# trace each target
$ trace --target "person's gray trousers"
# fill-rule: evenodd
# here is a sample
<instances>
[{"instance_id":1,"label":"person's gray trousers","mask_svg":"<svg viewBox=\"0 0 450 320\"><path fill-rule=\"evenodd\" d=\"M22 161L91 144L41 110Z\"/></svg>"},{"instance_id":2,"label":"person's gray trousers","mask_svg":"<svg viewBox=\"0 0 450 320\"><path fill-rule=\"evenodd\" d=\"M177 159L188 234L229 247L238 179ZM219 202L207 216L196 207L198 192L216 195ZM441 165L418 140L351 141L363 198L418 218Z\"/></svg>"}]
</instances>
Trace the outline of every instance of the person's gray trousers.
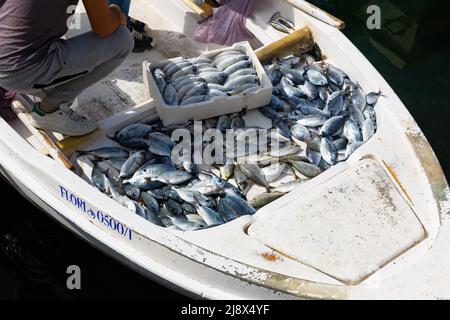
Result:
<instances>
[{"instance_id":1,"label":"person's gray trousers","mask_svg":"<svg viewBox=\"0 0 450 320\"><path fill-rule=\"evenodd\" d=\"M39 63L18 71L0 72L0 86L14 92L34 95L44 100L48 105L57 106L73 102L82 91L104 78L118 67L132 51L134 42L128 29L120 26L113 34L106 38L100 38L91 31L66 40L60 39L50 45L47 56Z\"/></svg>"}]
</instances>

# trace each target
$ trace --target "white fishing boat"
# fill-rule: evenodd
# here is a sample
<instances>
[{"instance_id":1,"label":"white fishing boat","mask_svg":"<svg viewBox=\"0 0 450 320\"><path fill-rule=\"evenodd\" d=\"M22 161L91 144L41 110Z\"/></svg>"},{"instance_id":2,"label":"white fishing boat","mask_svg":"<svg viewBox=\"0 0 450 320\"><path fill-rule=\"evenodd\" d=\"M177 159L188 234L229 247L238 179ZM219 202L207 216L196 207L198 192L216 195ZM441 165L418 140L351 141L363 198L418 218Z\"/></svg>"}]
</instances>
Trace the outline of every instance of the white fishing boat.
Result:
<instances>
[{"instance_id":1,"label":"white fishing boat","mask_svg":"<svg viewBox=\"0 0 450 320\"><path fill-rule=\"evenodd\" d=\"M132 15L148 23L156 37L158 47L151 52L131 55L124 65L109 78L85 92L79 102L79 110L101 121L99 132L83 139L64 139L56 134L34 130L27 124L29 99L19 96L12 107L19 116L11 121L0 120L0 171L25 197L67 228L100 250L140 273L177 291L201 298L218 299L450 299L450 190L440 165L429 143L406 108L389 85L354 45L333 24L335 20L315 9L310 12L316 16L321 13L323 22L283 0L259 0L246 26L257 37L252 43L255 50L281 39L286 35L266 25L276 10L294 21L298 29L307 26L326 57L343 70L367 92L382 90L383 94L376 107L379 127L376 135L359 149L345 162L339 164L285 196L258 211L255 216L245 216L219 227L183 233L158 227L133 214L101 192L71 169L76 160L71 158L74 143L79 148L90 148L104 143L105 137L130 124L155 116L156 109L142 82L142 61L182 55L193 56L204 50L217 49L216 45L199 44L191 39L199 16L181 0L133 0Z\"/></svg>"}]
</instances>

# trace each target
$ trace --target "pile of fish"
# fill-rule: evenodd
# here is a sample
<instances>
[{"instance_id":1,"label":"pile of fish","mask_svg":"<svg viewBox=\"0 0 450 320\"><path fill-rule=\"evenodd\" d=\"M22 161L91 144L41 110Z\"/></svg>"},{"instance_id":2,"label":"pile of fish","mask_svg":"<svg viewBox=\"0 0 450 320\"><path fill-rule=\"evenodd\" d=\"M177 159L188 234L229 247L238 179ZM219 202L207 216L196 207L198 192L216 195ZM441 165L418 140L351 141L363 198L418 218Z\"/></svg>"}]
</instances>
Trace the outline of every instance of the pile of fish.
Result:
<instances>
[{"instance_id":1,"label":"pile of fish","mask_svg":"<svg viewBox=\"0 0 450 320\"><path fill-rule=\"evenodd\" d=\"M280 132L287 137L291 137L295 141L301 141L307 144L307 151L310 162L324 170L348 159L359 147L376 133L377 127L377 118L374 108L382 92L372 92L366 95L360 86L351 81L345 73L334 65L321 60L322 56L319 48L317 46L312 52L301 56L289 56L264 67L274 87L272 100L269 106L259 109L263 114L271 119L281 127Z\"/></svg>"},{"instance_id":2,"label":"pile of fish","mask_svg":"<svg viewBox=\"0 0 450 320\"><path fill-rule=\"evenodd\" d=\"M95 164L91 178L96 187L130 210L157 225L184 231L198 230L223 224L245 215L253 215L256 211L281 197L340 162L345 160L376 132L377 122L374 107L381 93L370 93L366 95L343 71L321 59L320 50L299 56L289 56L264 67L274 86L271 104L256 110L221 116L201 122L201 130L215 129L223 133L234 132L232 148L228 142L223 147L223 160L211 165L197 165L181 160L182 153L174 151L177 145L171 138L175 130L186 129L192 134L197 131L194 122L165 128L158 118L123 128L112 137L120 146L94 150L78 153L91 157ZM211 147L215 141L203 141L199 152ZM194 159L197 151L193 142L190 151Z\"/></svg>"},{"instance_id":3,"label":"pile of fish","mask_svg":"<svg viewBox=\"0 0 450 320\"><path fill-rule=\"evenodd\" d=\"M153 68L152 74L160 92L166 104L170 106L187 105L199 103L210 100L214 97L223 97L239 95L247 95L257 91L261 88L260 84L260 80L254 68L250 57L241 51L235 50L228 50L220 53L211 59L203 56L191 59L180 58L158 62Z\"/></svg>"}]
</instances>

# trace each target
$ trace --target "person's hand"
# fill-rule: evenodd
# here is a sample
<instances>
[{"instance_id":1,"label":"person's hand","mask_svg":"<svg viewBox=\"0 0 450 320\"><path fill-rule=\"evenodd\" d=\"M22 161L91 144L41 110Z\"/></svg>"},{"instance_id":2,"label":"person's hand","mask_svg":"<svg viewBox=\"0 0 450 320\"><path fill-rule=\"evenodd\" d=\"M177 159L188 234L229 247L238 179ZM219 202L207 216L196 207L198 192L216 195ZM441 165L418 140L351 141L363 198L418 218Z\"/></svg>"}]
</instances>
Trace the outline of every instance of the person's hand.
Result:
<instances>
[{"instance_id":1,"label":"person's hand","mask_svg":"<svg viewBox=\"0 0 450 320\"><path fill-rule=\"evenodd\" d=\"M124 14L119 6L114 4L111 4L109 7L111 11L112 11L119 17L120 21L120 25L125 27L127 24L127 18L125 14Z\"/></svg>"}]
</instances>

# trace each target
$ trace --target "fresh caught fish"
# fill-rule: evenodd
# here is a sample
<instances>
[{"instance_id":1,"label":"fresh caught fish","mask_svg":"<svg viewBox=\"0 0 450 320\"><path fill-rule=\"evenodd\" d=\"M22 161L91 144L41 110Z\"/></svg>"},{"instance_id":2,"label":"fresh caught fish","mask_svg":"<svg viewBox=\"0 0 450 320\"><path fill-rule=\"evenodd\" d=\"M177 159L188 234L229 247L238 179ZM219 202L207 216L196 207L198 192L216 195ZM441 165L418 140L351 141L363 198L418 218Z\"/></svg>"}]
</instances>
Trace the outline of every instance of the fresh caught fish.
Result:
<instances>
[{"instance_id":1,"label":"fresh caught fish","mask_svg":"<svg viewBox=\"0 0 450 320\"><path fill-rule=\"evenodd\" d=\"M297 123L291 126L291 133L294 138L298 140L306 142L312 139L311 133L308 128L300 124Z\"/></svg>"},{"instance_id":2,"label":"fresh caught fish","mask_svg":"<svg viewBox=\"0 0 450 320\"><path fill-rule=\"evenodd\" d=\"M93 183L100 191L105 192L106 192L105 181L106 177L104 173L98 168L100 167L95 166L92 171L91 180Z\"/></svg>"},{"instance_id":3,"label":"fresh caught fish","mask_svg":"<svg viewBox=\"0 0 450 320\"><path fill-rule=\"evenodd\" d=\"M169 157L171 156L172 151L169 145L166 144L160 140L156 138L149 138L147 141L149 151L153 154L155 155Z\"/></svg>"},{"instance_id":4,"label":"fresh caught fish","mask_svg":"<svg viewBox=\"0 0 450 320\"><path fill-rule=\"evenodd\" d=\"M156 178L155 179L163 183L173 185L177 185L182 184L192 179L193 177L190 173L182 171L171 171L169 172L165 172Z\"/></svg>"},{"instance_id":5,"label":"fresh caught fish","mask_svg":"<svg viewBox=\"0 0 450 320\"><path fill-rule=\"evenodd\" d=\"M327 122L328 118L324 116L318 115L309 115L311 116L306 116L303 118L297 121L297 124L307 127L311 127L313 128L318 127L323 125Z\"/></svg>"},{"instance_id":6,"label":"fresh caught fish","mask_svg":"<svg viewBox=\"0 0 450 320\"><path fill-rule=\"evenodd\" d=\"M159 69L156 69L153 74L159 90L161 91L159 92L163 92L166 85L167 84L165 79L165 75L163 71Z\"/></svg>"},{"instance_id":7,"label":"fresh caught fish","mask_svg":"<svg viewBox=\"0 0 450 320\"><path fill-rule=\"evenodd\" d=\"M322 173L322 170L316 166L312 164L301 161L294 161L290 162L296 170L297 170L304 175L311 178L315 177Z\"/></svg>"},{"instance_id":8,"label":"fresh caught fish","mask_svg":"<svg viewBox=\"0 0 450 320\"><path fill-rule=\"evenodd\" d=\"M93 150L87 151L77 151L77 152L80 156L87 155L92 155L101 158L105 159L118 158L124 158L124 157L128 158L129 154L130 153L126 150L121 148L113 147L104 147L106 148L101 148Z\"/></svg>"},{"instance_id":9,"label":"fresh caught fish","mask_svg":"<svg viewBox=\"0 0 450 320\"><path fill-rule=\"evenodd\" d=\"M248 56L244 54L239 54L241 55L236 55L225 58L224 60L217 64L217 68L218 70L223 71L229 67L239 62L244 61L249 59L249 57Z\"/></svg>"},{"instance_id":10,"label":"fresh caught fish","mask_svg":"<svg viewBox=\"0 0 450 320\"><path fill-rule=\"evenodd\" d=\"M142 193L141 194L141 198L145 205L147 209L151 212L156 215L159 215L160 211L160 207L158 202L156 198L149 192L144 192Z\"/></svg>"},{"instance_id":11,"label":"fresh caught fish","mask_svg":"<svg viewBox=\"0 0 450 320\"><path fill-rule=\"evenodd\" d=\"M371 118L369 117L364 121L362 129L363 141L365 142L369 140L375 133L375 126Z\"/></svg>"},{"instance_id":12,"label":"fresh caught fish","mask_svg":"<svg viewBox=\"0 0 450 320\"><path fill-rule=\"evenodd\" d=\"M363 138L360 130L357 123L350 119L348 120L347 120L344 126L344 135L346 138L351 144L357 142L361 142Z\"/></svg>"},{"instance_id":13,"label":"fresh caught fish","mask_svg":"<svg viewBox=\"0 0 450 320\"><path fill-rule=\"evenodd\" d=\"M172 80L170 81L176 81L176 79L182 76L188 75L189 74L196 73L198 69L197 68L196 66L192 65L191 65L183 68L174 73L172 76L168 75L166 76Z\"/></svg>"},{"instance_id":14,"label":"fresh caught fish","mask_svg":"<svg viewBox=\"0 0 450 320\"><path fill-rule=\"evenodd\" d=\"M256 71L252 68L246 68L237 71L229 75L228 80L231 80L237 78L241 76L253 75L257 75Z\"/></svg>"},{"instance_id":15,"label":"fresh caught fish","mask_svg":"<svg viewBox=\"0 0 450 320\"><path fill-rule=\"evenodd\" d=\"M344 117L342 116L336 116L332 118L331 118L324 123L320 130L320 134L323 136L332 136L342 128L346 121Z\"/></svg>"},{"instance_id":16,"label":"fresh caught fish","mask_svg":"<svg viewBox=\"0 0 450 320\"><path fill-rule=\"evenodd\" d=\"M247 76L243 76L232 79L232 80L225 83L225 87L229 89L230 91L249 83L253 84L257 84L259 81L259 80L258 76L253 75L249 75Z\"/></svg>"},{"instance_id":17,"label":"fresh caught fish","mask_svg":"<svg viewBox=\"0 0 450 320\"><path fill-rule=\"evenodd\" d=\"M259 195L255 197L249 202L252 207L256 209L262 208L263 207L277 200L286 194L284 193L276 192L273 192L269 193L264 193Z\"/></svg>"},{"instance_id":18,"label":"fresh caught fish","mask_svg":"<svg viewBox=\"0 0 450 320\"><path fill-rule=\"evenodd\" d=\"M328 164L332 166L336 165L337 161L338 153L336 147L332 141L326 137L322 138L320 149L322 157Z\"/></svg>"},{"instance_id":19,"label":"fresh caught fish","mask_svg":"<svg viewBox=\"0 0 450 320\"><path fill-rule=\"evenodd\" d=\"M215 226L220 225L225 223L225 221L218 212L210 208L206 207L198 206L197 204L196 208L198 213L201 217L207 224L209 226Z\"/></svg>"},{"instance_id":20,"label":"fresh caught fish","mask_svg":"<svg viewBox=\"0 0 450 320\"><path fill-rule=\"evenodd\" d=\"M119 131L113 138L113 140L119 141L132 139L135 138L143 138L155 130L153 126L151 126L144 124L133 124Z\"/></svg>"},{"instance_id":21,"label":"fresh caught fish","mask_svg":"<svg viewBox=\"0 0 450 320\"><path fill-rule=\"evenodd\" d=\"M174 106L178 104L179 98L178 93L173 85L169 84L167 84L163 92L163 98L167 105L172 106Z\"/></svg>"},{"instance_id":22,"label":"fresh caught fish","mask_svg":"<svg viewBox=\"0 0 450 320\"><path fill-rule=\"evenodd\" d=\"M263 186L267 188L268 184L265 176L259 167L255 164L241 164L240 167L241 172L247 176L250 179L256 183Z\"/></svg>"},{"instance_id":23,"label":"fresh caught fish","mask_svg":"<svg viewBox=\"0 0 450 320\"><path fill-rule=\"evenodd\" d=\"M217 164L195 164L183 157L207 151L213 146L217 147L216 142L204 142L197 147L172 153L177 143L170 138L175 130L186 128L192 135L195 129L193 120L183 125L165 127L157 117L153 116L144 123L129 126L119 131L111 138L125 148L108 148L80 152L91 157L95 165L90 176L94 185L132 212L156 225L177 231L192 231L219 225L236 219L245 214L252 215L256 210L269 204L340 162L345 161L376 133L377 119L374 107L382 92L365 95L360 86L350 80L344 71L322 60L320 49L316 47L309 53L300 56L290 55L275 59L264 68L274 86L270 103L266 106L254 111L246 110L209 119L204 122L202 132L211 129L229 133L229 129L237 130L231 148L227 143ZM176 59L171 62L155 63L152 67L152 72L159 89L177 97L174 105L185 105L204 102L217 96L223 97L248 94L260 90L259 77L248 56L237 50L228 50L212 58ZM287 27L288 23L280 17L276 22Z\"/></svg>"},{"instance_id":24,"label":"fresh caught fish","mask_svg":"<svg viewBox=\"0 0 450 320\"><path fill-rule=\"evenodd\" d=\"M378 101L379 97L383 95L382 94L381 90L377 93L373 92L369 93L366 97L366 101L368 105L375 105Z\"/></svg>"},{"instance_id":25,"label":"fresh caught fish","mask_svg":"<svg viewBox=\"0 0 450 320\"><path fill-rule=\"evenodd\" d=\"M183 102L179 105L185 106L183 105L187 105L194 104L204 102L210 100L210 96L204 95L196 95L198 96L193 96L186 99L182 101Z\"/></svg>"},{"instance_id":26,"label":"fresh caught fish","mask_svg":"<svg viewBox=\"0 0 450 320\"><path fill-rule=\"evenodd\" d=\"M308 79L313 85L318 86L324 86L328 85L328 81L326 77L320 72L316 70L310 68L307 72L307 75Z\"/></svg>"},{"instance_id":27,"label":"fresh caught fish","mask_svg":"<svg viewBox=\"0 0 450 320\"><path fill-rule=\"evenodd\" d=\"M337 91L335 92L334 92L330 95L325 108L326 112L332 117L340 115L342 113L344 105L343 92L341 91Z\"/></svg>"},{"instance_id":28,"label":"fresh caught fish","mask_svg":"<svg viewBox=\"0 0 450 320\"><path fill-rule=\"evenodd\" d=\"M248 60L242 60L244 61L240 61L230 66L223 71L227 76L231 75L236 72L240 70L245 69L252 67L252 62Z\"/></svg>"}]
</instances>

